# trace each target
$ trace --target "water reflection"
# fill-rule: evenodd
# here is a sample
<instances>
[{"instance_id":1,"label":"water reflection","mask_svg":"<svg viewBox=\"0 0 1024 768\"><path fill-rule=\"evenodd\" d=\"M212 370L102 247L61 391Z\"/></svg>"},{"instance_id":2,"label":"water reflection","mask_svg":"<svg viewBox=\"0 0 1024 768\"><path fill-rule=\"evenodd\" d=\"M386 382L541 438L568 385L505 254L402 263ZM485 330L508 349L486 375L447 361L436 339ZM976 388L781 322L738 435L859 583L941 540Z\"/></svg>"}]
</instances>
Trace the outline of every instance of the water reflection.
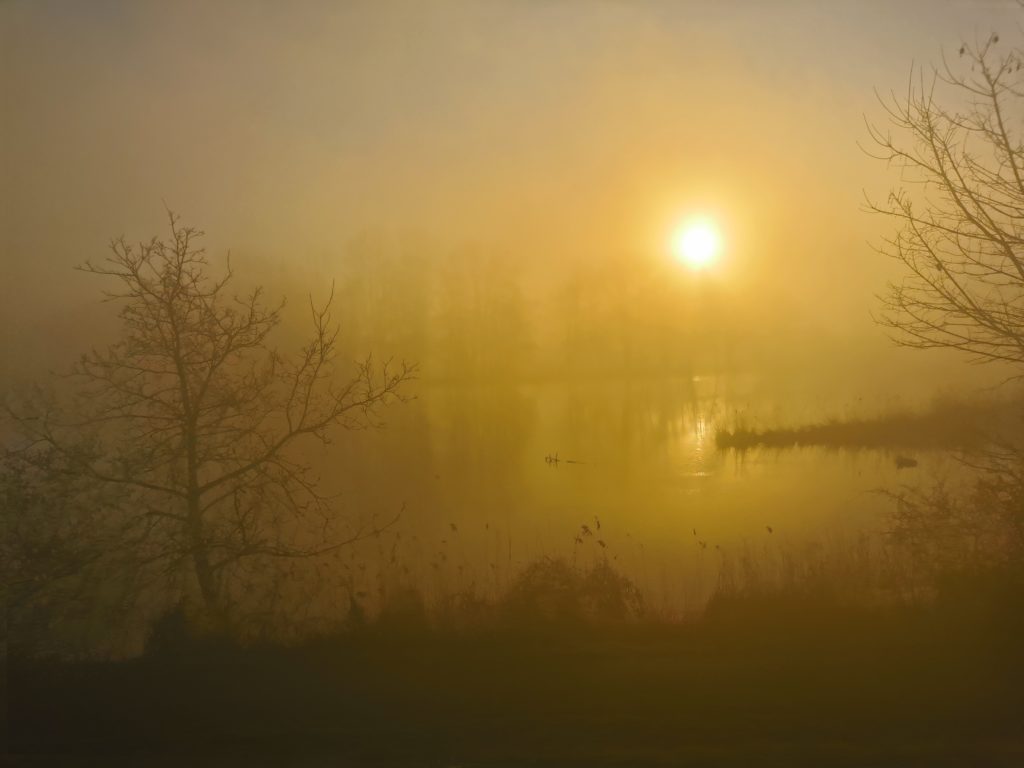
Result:
<instances>
[{"instance_id":1,"label":"water reflection","mask_svg":"<svg viewBox=\"0 0 1024 768\"><path fill-rule=\"evenodd\" d=\"M749 378L706 377L589 383L542 383L514 386L425 386L384 431L351 436L328 460L350 509L407 509L399 527L405 537L406 570L436 591L464 587L496 589L518 568L539 555L558 555L576 560L606 558L656 594L670 595L688 581L680 600L696 601L712 587L720 559L741 549L792 546L823 537L852 536L878 529L889 502L871 491L905 481L888 454L805 448L791 451L757 450L740 453L715 449L715 430L741 423L797 423L849 411L849 399L808 398ZM949 463L940 455L922 456L917 475L946 472Z\"/></svg>"}]
</instances>

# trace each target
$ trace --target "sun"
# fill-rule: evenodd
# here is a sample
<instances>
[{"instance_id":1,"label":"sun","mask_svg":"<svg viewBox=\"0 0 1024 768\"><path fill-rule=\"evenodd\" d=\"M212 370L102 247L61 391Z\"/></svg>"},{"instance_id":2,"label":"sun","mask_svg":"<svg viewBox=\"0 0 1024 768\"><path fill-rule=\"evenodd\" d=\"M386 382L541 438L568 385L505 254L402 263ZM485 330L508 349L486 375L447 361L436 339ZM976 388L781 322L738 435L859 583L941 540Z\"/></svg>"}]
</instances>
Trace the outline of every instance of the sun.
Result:
<instances>
[{"instance_id":1,"label":"sun","mask_svg":"<svg viewBox=\"0 0 1024 768\"><path fill-rule=\"evenodd\" d=\"M695 219L685 223L677 229L672 238L671 248L674 255L687 266L693 270L698 271L708 268L714 263L721 249L721 238L718 230L714 222L708 219Z\"/></svg>"}]
</instances>

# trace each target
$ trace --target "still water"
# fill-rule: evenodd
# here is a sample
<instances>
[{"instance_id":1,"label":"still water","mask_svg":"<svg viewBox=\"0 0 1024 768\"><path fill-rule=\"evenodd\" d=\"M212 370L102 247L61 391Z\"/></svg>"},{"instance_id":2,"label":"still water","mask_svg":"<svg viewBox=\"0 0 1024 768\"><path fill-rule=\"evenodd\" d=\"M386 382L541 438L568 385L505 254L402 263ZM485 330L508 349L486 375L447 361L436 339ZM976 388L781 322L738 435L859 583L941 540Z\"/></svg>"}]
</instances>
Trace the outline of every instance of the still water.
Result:
<instances>
[{"instance_id":1,"label":"still water","mask_svg":"<svg viewBox=\"0 0 1024 768\"><path fill-rule=\"evenodd\" d=\"M712 585L717 561L741 552L765 555L818 542L849 540L883 531L892 502L876 491L926 483L955 470L955 461L941 453L914 454L918 467L898 470L892 452L811 448L738 452L716 449L715 434L719 428L793 426L834 418L866 416L915 403L877 393L866 397L854 388L829 387L827 395L793 381L746 377L688 377L683 379L490 386L419 385L415 399L391 412L385 429L351 435L331 451L331 476L347 510L374 510L382 519L403 508L399 540L383 547L406 574L437 589L497 589L533 557L561 556L583 565L604 557L650 592L706 592ZM665 586L687 582L686 591Z\"/></svg>"}]
</instances>

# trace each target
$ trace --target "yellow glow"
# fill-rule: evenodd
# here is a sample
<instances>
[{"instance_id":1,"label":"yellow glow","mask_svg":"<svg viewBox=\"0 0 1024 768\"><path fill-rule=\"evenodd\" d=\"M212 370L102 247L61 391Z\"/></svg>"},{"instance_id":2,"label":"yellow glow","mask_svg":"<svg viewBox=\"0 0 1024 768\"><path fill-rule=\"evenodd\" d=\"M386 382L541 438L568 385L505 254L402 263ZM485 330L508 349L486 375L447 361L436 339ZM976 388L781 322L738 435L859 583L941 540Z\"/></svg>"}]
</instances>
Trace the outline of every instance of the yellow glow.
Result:
<instances>
[{"instance_id":1,"label":"yellow glow","mask_svg":"<svg viewBox=\"0 0 1024 768\"><path fill-rule=\"evenodd\" d=\"M711 220L702 219L688 222L679 228L675 233L672 239L672 252L681 261L693 270L702 270L713 264L717 257L721 247L721 238L715 225Z\"/></svg>"}]
</instances>

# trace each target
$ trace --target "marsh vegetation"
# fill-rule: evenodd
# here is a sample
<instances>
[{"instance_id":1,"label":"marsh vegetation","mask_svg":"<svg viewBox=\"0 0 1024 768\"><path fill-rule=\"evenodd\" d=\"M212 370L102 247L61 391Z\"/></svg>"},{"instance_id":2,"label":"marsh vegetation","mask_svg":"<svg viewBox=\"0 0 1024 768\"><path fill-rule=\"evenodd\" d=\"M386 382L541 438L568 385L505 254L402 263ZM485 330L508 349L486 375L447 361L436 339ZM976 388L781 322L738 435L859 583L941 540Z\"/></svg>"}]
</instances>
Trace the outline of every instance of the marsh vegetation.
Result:
<instances>
[{"instance_id":1,"label":"marsh vegetation","mask_svg":"<svg viewBox=\"0 0 1024 768\"><path fill-rule=\"evenodd\" d=\"M868 109L872 84L908 64L901 44L856 77L833 53L890 31L887 12L917 30L914 6L847 6L826 22L802 2L721 12L700 4L317 4L295 7L98 4L97 17L61 2L0 6L12 60L12 140L0 149L11 170L1 247L10 258L0 355L0 515L5 616L5 745L23 764L230 765L1020 765L1024 755L1024 155L1024 53L1000 31L969 42ZM866 189L868 230L846 216L863 161L884 191ZM764 86L763 70L812 73L806 90ZM945 35L964 14L946 8L921 27ZM159 209L164 184L194 210ZM884 258L865 260L862 233ZM762 50L770 22L783 39Z\"/></svg>"}]
</instances>

